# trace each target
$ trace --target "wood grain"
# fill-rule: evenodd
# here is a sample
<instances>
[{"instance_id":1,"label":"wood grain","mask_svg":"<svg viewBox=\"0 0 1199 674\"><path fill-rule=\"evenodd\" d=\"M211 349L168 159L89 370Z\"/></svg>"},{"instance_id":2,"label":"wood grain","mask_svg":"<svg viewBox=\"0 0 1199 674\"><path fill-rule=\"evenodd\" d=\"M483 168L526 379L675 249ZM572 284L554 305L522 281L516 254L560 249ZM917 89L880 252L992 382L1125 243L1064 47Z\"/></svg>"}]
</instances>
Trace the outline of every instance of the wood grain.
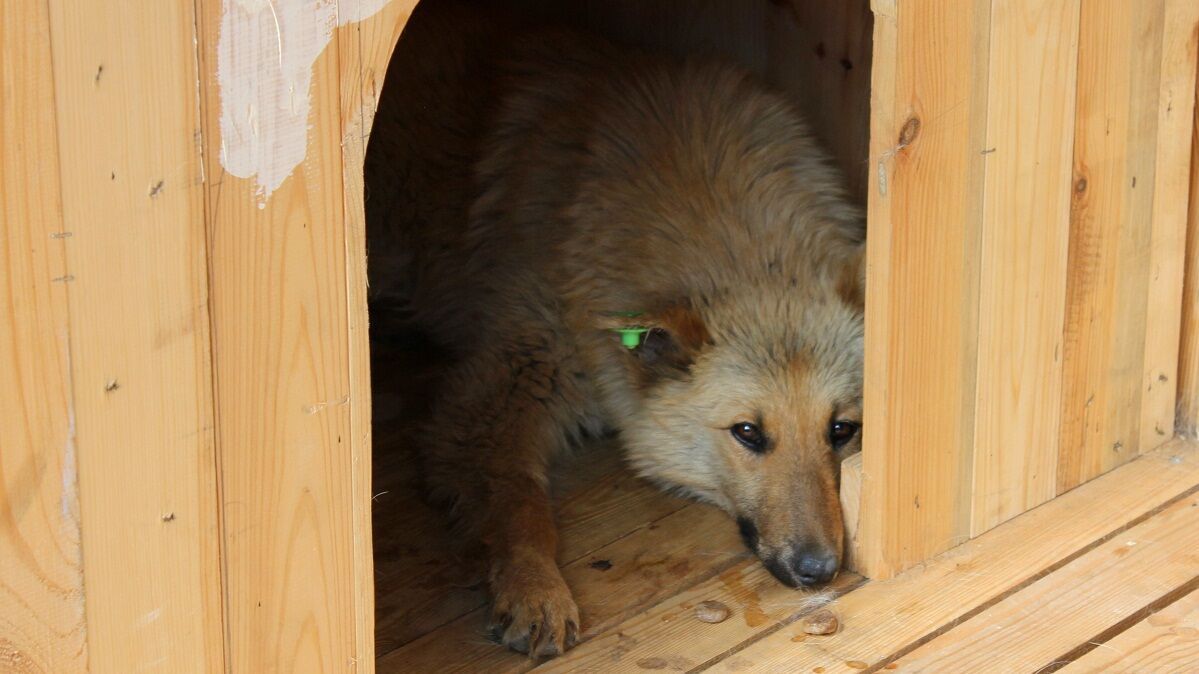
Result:
<instances>
[{"instance_id":1,"label":"wood grain","mask_svg":"<svg viewBox=\"0 0 1199 674\"><path fill-rule=\"evenodd\" d=\"M1116 672L1154 672L1183 671L1199 662L1199 591L1193 591L1106 642L1099 644L1092 650L1059 671L1069 674Z\"/></svg>"},{"instance_id":2,"label":"wood grain","mask_svg":"<svg viewBox=\"0 0 1199 674\"><path fill-rule=\"evenodd\" d=\"M843 569L857 570L860 554L858 550L858 533L859 527L863 477L862 472L862 454L858 452L843 460L841 466L840 499L845 528L845 556L843 562Z\"/></svg>"},{"instance_id":3,"label":"wood grain","mask_svg":"<svg viewBox=\"0 0 1199 674\"><path fill-rule=\"evenodd\" d=\"M1019 586L1037 578L1089 548L1097 540L1108 537L1185 494L1194 495L1199 479L1199 444L1176 440L998 527L893 579L871 582L841 597L830 606L841 618L842 630L834 636L795 643L790 640L800 632L794 628L783 629L746 647L720 666L731 669L736 665L747 671L788 671L809 672L819 667L829 674L861 671L848 663L864 663L870 667L881 667L916 642L969 616Z\"/></svg>"},{"instance_id":4,"label":"wood grain","mask_svg":"<svg viewBox=\"0 0 1199 674\"><path fill-rule=\"evenodd\" d=\"M986 156L985 198L979 297L977 394L971 535L975 535L1054 497L1062 382L1061 341L1066 288L1074 99L1062 93L1074 91L1078 48L1079 0L1021 0L995 4L992 13Z\"/></svg>"},{"instance_id":5,"label":"wood grain","mask_svg":"<svg viewBox=\"0 0 1199 674\"><path fill-rule=\"evenodd\" d=\"M1152 216L1152 244L1148 262L1150 270L1146 315L1139 451L1148 451L1172 437L1175 421L1183 297L1189 179L1191 168L1189 150L1193 142L1195 91L1199 61L1199 4L1188 0L1165 0L1159 86L1157 102L1156 164Z\"/></svg>"},{"instance_id":6,"label":"wood grain","mask_svg":"<svg viewBox=\"0 0 1199 674\"><path fill-rule=\"evenodd\" d=\"M976 0L952 3L917 3L875 2L868 244L863 461L864 482L859 533L862 572L873 578L886 578L967 538L970 531L970 485L973 461L978 282L982 220L982 188L990 2Z\"/></svg>"},{"instance_id":7,"label":"wood grain","mask_svg":"<svg viewBox=\"0 0 1199 674\"><path fill-rule=\"evenodd\" d=\"M868 164L871 108L870 104L873 18L868 0L850 0L838 2L813 2L801 0L781 2L767 21L767 77L801 106L808 119L846 177L851 192L858 201L865 202L868 183Z\"/></svg>"},{"instance_id":8,"label":"wood grain","mask_svg":"<svg viewBox=\"0 0 1199 674\"><path fill-rule=\"evenodd\" d=\"M351 23L340 28L337 37L341 110L343 213L345 232L345 282L348 322L349 396L356 403L349 408L349 450L351 457L352 559L355 655L360 671L372 671L375 658L375 599L372 512L372 410L367 279L366 234L363 169L368 138L378 101L379 87L399 35L416 4L416 0L393 0L365 21ZM361 7L366 0L339 0L339 11L354 10L353 15L362 15Z\"/></svg>"},{"instance_id":9,"label":"wood grain","mask_svg":"<svg viewBox=\"0 0 1199 674\"><path fill-rule=\"evenodd\" d=\"M1040 671L1067 660L1074 650L1093 641L1103 641L1101 635L1153 610L1156 602L1180 592L1189 592L1199 587L1199 552L1199 495L1193 495L1174 504L1152 518L1116 536L1048 576L1037 581L896 661L897 671Z\"/></svg>"},{"instance_id":10,"label":"wood grain","mask_svg":"<svg viewBox=\"0 0 1199 674\"><path fill-rule=\"evenodd\" d=\"M0 667L19 671L72 673L86 671L87 658L78 498L70 374L67 283L53 281L67 276L60 193L58 149L48 10L47 3L0 3L0 125L0 228L0 370L5 374L0 391L0 537Z\"/></svg>"},{"instance_id":11,"label":"wood grain","mask_svg":"<svg viewBox=\"0 0 1199 674\"><path fill-rule=\"evenodd\" d=\"M1168 319L1168 314L1149 317L1147 310L1150 285L1153 224L1152 220L1164 1L1130 3L1113 0L1089 0L1082 3L1078 60L1077 111L1074 127L1074 183L1070 220L1070 246L1062 353L1062 418L1056 482L1058 491L1066 491L1139 454L1147 322Z\"/></svg>"},{"instance_id":12,"label":"wood grain","mask_svg":"<svg viewBox=\"0 0 1199 674\"><path fill-rule=\"evenodd\" d=\"M137 1L102 3L49 1L59 148L67 266L65 270L70 318L70 385L73 393L86 608L89 670L98 672L175 671L224 671L220 546L212 391L202 169L196 138L199 131L193 10L190 4Z\"/></svg>"},{"instance_id":13,"label":"wood grain","mask_svg":"<svg viewBox=\"0 0 1199 674\"><path fill-rule=\"evenodd\" d=\"M1189 199L1187 219L1186 252L1182 314L1182 326L1178 386L1178 417L1176 421L1177 431L1188 438L1199 438L1199 103L1194 106L1191 152ZM1195 95L1199 98L1199 85Z\"/></svg>"},{"instance_id":14,"label":"wood grain","mask_svg":"<svg viewBox=\"0 0 1199 674\"><path fill-rule=\"evenodd\" d=\"M692 504L646 527L633 532L563 567L563 574L581 611L583 640L611 630L614 625L730 567L734 563L749 556L739 538L734 523L723 512L701 504ZM477 610L383 657L377 664L380 672L419 671L467 671L512 672L525 671L535 664L525 656L504 650L486 637L486 611Z\"/></svg>"},{"instance_id":15,"label":"wood grain","mask_svg":"<svg viewBox=\"0 0 1199 674\"><path fill-rule=\"evenodd\" d=\"M376 519L381 528L376 538L378 597L378 647L381 655L486 605L483 569L459 557L451 542L444 515L403 494L406 486L411 493L415 481L398 474L411 469L410 464L389 469L379 480L380 488L389 492L378 499L387 512ZM584 449L558 470L552 483L565 485L565 491L554 500L561 542L559 561L566 566L687 506L688 501L667 495L631 474L621 463L620 449L609 441ZM398 448L381 441L379 452L394 451Z\"/></svg>"},{"instance_id":16,"label":"wood grain","mask_svg":"<svg viewBox=\"0 0 1199 674\"><path fill-rule=\"evenodd\" d=\"M365 409L356 427L351 425L351 410L370 401L355 400L352 386L348 246L344 196L339 48L341 33L336 32L312 65L309 123L304 160L267 199L261 196L254 181L227 173L221 163L223 140L219 121L221 92L216 68L222 12L261 10L263 6L199 0L200 91L204 110L203 146L206 174L205 202L211 245L209 267L224 531L223 546L227 594L226 627L229 667L234 671L343 672L369 668L370 636L358 632L370 628L370 612L361 608L358 593L370 586L364 540L365 447L361 446Z\"/></svg>"},{"instance_id":17,"label":"wood grain","mask_svg":"<svg viewBox=\"0 0 1199 674\"><path fill-rule=\"evenodd\" d=\"M741 644L777 629L781 624L793 622L863 581L857 574L843 573L826 588L818 592L797 591L781 584L756 560L741 563L618 624L560 657L536 668L536 672L642 672L648 669L683 671L702 670L709 661L717 661ZM705 601L719 601L730 609L730 618L712 625L698 620L695 615L696 605Z\"/></svg>"}]
</instances>

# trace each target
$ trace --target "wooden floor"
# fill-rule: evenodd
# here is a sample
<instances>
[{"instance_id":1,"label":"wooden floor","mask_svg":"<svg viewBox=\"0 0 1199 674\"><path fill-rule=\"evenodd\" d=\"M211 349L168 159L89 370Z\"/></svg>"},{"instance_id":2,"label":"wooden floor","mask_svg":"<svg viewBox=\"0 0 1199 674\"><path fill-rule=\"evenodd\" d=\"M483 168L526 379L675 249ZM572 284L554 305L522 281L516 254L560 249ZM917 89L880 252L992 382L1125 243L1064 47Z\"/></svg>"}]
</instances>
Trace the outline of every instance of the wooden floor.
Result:
<instances>
[{"instance_id":1,"label":"wooden floor","mask_svg":"<svg viewBox=\"0 0 1199 674\"><path fill-rule=\"evenodd\" d=\"M562 539L561 563L582 612L583 642L564 657L539 663L496 646L485 633L486 599L479 565L454 557L442 517L420 502L411 453L410 420L423 414L438 362L422 352L376 349L375 388L375 532L378 672L646 671L937 672L1199 672L1199 444L1177 440L894 579L875 583L845 572L823 593L804 593L779 585L744 548L732 521L716 509L662 494L623 469L615 443L596 442L558 469L557 503ZM803 616L826 604L840 618L841 630L828 637L803 633ZM713 625L695 619L694 606L704 600L720 600L732 609L731 618ZM414 368L428 374L427 380L410 378ZM405 372L404 391L394 374Z\"/></svg>"}]
</instances>

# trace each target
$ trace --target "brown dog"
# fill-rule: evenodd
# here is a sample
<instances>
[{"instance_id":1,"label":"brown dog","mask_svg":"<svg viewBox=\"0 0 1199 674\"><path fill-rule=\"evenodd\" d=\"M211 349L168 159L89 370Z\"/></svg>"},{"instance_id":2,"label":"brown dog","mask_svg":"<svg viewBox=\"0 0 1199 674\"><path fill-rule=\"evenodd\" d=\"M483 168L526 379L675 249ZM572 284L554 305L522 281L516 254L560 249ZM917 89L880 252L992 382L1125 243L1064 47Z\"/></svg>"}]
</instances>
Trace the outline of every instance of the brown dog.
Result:
<instances>
[{"instance_id":1,"label":"brown dog","mask_svg":"<svg viewBox=\"0 0 1199 674\"><path fill-rule=\"evenodd\" d=\"M462 359L448 375L429 422L419 435L427 483L451 505L464 536L482 543L487 553L494 616L506 645L537 656L569 648L578 634L578 611L555 560L557 540L546 484L549 460L584 434L616 428L636 471L659 484L720 506L737 519L747 543L783 583L803 587L829 581L838 570L844 538L837 490L839 460L860 445L863 214L847 201L839 179L792 106L741 71L712 61L679 62L559 31L524 38L516 56L478 76L494 85L498 100L490 115L461 93L449 109L415 103L379 113L368 168L374 290L407 295L417 321L456 349ZM450 86L466 82L469 60L458 56L426 81L397 69L396 87ZM458 44L438 44L436 50L480 50L486 41L462 29ZM617 330L634 325L649 329L638 346L626 349ZM451 158L480 156L471 173Z\"/></svg>"}]
</instances>

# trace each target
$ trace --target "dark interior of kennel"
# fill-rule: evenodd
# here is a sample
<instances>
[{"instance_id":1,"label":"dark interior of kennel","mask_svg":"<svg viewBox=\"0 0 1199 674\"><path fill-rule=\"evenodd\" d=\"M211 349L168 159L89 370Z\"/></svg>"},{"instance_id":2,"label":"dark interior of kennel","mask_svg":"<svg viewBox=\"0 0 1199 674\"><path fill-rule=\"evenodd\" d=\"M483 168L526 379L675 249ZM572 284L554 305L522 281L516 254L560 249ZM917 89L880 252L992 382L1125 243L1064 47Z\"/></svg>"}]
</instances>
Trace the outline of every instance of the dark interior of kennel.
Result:
<instances>
[{"instance_id":1,"label":"dark interior of kennel","mask_svg":"<svg viewBox=\"0 0 1199 674\"><path fill-rule=\"evenodd\" d=\"M439 671L455 664L477 671L531 668L528 659L495 646L486 635L486 598L483 568L455 555L443 515L422 502L411 425L425 414L448 356L395 319L395 307L372 306L373 470L377 658L379 671ZM537 21L560 22L616 40L684 54L715 52L751 70L796 101L839 165L855 198L864 201L868 144L872 18L867 1L707 0L600 1L503 0L513 11ZM583 615L583 639L593 638L648 607L721 574L749 557L731 520L713 508L666 495L624 469L615 440L597 440L555 469L555 498L561 537L560 562ZM422 29L426 0L405 27L391 67L406 54L402 46ZM380 97L380 118L387 113L389 86ZM837 583L848 587L855 579L847 573ZM383 145L375 135L367 152ZM368 172L366 187L368 201L373 187Z\"/></svg>"}]
</instances>

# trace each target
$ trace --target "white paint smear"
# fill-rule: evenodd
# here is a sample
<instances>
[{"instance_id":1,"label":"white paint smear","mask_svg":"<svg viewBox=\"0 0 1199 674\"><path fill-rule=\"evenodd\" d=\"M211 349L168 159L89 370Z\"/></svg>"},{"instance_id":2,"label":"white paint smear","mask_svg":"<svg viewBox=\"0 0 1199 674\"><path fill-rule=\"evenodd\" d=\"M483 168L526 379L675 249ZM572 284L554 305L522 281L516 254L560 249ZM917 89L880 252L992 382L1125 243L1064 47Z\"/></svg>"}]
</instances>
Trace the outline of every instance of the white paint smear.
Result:
<instances>
[{"instance_id":1,"label":"white paint smear","mask_svg":"<svg viewBox=\"0 0 1199 674\"><path fill-rule=\"evenodd\" d=\"M265 207L265 202L303 160L306 154L313 65L332 38L335 27L370 17L390 0L255 0L224 0L218 48L217 73L221 104L221 164L229 173L244 178L255 178L259 208Z\"/></svg>"}]
</instances>

